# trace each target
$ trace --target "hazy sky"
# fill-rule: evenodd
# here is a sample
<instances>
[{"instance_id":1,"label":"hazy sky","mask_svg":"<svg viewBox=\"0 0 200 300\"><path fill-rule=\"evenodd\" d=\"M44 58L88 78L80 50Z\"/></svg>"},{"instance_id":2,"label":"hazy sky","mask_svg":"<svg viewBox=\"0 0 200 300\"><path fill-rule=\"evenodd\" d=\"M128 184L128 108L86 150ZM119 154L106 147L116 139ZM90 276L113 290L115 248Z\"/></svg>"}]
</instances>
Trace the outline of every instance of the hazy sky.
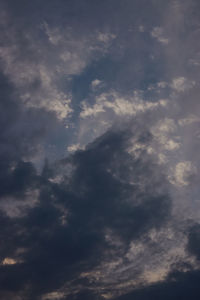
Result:
<instances>
[{"instance_id":1,"label":"hazy sky","mask_svg":"<svg viewBox=\"0 0 200 300\"><path fill-rule=\"evenodd\" d=\"M198 0L12 0L0 0L0 7L0 299L9 300L197 300L200 296L200 125L200 4Z\"/></svg>"}]
</instances>

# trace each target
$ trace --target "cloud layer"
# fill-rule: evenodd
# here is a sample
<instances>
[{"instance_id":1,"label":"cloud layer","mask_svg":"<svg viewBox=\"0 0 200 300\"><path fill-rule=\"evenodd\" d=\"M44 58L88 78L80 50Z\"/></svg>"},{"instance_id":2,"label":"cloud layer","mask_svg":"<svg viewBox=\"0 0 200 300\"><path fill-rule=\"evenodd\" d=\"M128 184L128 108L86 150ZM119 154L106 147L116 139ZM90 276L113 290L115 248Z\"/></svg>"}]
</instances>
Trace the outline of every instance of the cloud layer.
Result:
<instances>
[{"instance_id":1,"label":"cloud layer","mask_svg":"<svg viewBox=\"0 0 200 300\"><path fill-rule=\"evenodd\" d=\"M198 149L200 145L199 74L199 5L197 1L140 1L102 0L36 1L32 2L7 0L1 2L0 30L1 34L0 55L0 125L0 234L1 238L0 255L0 298L4 300L54 300L59 299L86 300L111 299L118 300L141 299L197 299L199 294L200 260L200 232L199 199L200 157Z\"/></svg>"}]
</instances>

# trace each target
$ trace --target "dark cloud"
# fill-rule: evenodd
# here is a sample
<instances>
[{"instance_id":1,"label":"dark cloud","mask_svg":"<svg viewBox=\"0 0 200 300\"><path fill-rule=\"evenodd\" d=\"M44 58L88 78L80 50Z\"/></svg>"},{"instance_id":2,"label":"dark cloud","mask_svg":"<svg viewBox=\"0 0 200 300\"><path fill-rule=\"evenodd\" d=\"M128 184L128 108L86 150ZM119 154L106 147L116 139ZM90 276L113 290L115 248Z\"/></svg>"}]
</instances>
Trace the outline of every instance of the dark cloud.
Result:
<instances>
[{"instance_id":1,"label":"dark cloud","mask_svg":"<svg viewBox=\"0 0 200 300\"><path fill-rule=\"evenodd\" d=\"M0 103L1 107L1 130L0 135L1 147L0 154L2 158L2 161L11 160L20 160L22 157L27 159L34 155L38 150L39 145L42 144L44 137L47 139L49 135L50 128L52 132L58 131L59 125L57 121L54 113L49 113L42 109L32 108L25 109L19 98L19 96L14 86L6 76L1 73L0 77L1 81L1 99Z\"/></svg>"},{"instance_id":2,"label":"dark cloud","mask_svg":"<svg viewBox=\"0 0 200 300\"><path fill-rule=\"evenodd\" d=\"M199 224L195 224L189 229L188 240L188 251L190 252L197 257L198 261L200 258L200 226Z\"/></svg>"},{"instance_id":3,"label":"dark cloud","mask_svg":"<svg viewBox=\"0 0 200 300\"><path fill-rule=\"evenodd\" d=\"M8 222L9 238L4 239L5 247L4 253L8 252L7 247L11 247L10 255L20 262L14 265L4 265L0 267L1 279L1 290L20 292L29 287L29 291L36 297L62 287L65 283L74 279L82 272L90 271L104 259L105 252L110 253L114 251L105 238L106 230L110 230L122 240L125 248L129 245L130 241L140 238L151 229L160 227L170 215L170 199L165 190L164 176L160 182L164 188L157 190L156 165L151 163L144 153L140 159L135 159L125 152L127 141L127 132L109 132L89 146L85 151L79 151L70 158L62 162L63 166L70 161L74 169L70 177L59 183L54 183L47 179L51 173L47 170L37 177L38 186L40 190L39 203L22 218L16 219L7 219L1 222ZM28 185L30 189L34 177L30 165L23 163L20 170L15 169L17 176L15 182L18 189L23 191L25 185ZM66 224L61 223L63 210L67 209ZM148 180L148 172L155 175L155 184ZM135 182L134 187L128 182L132 178ZM23 253L16 249L25 249ZM11 194L15 195L14 187ZM139 138L145 142L146 138ZM17 280L14 279L17 273Z\"/></svg>"},{"instance_id":4,"label":"dark cloud","mask_svg":"<svg viewBox=\"0 0 200 300\"><path fill-rule=\"evenodd\" d=\"M195 299L200 296L200 292L199 283L200 275L199 271L194 272L177 273L173 276L164 282L150 286L146 288L142 288L134 291L128 294L114 299L125 300L133 299L138 300L143 300L152 299L159 300L161 299L166 300L170 299L175 300L181 299L185 300L190 299Z\"/></svg>"},{"instance_id":5,"label":"dark cloud","mask_svg":"<svg viewBox=\"0 0 200 300\"><path fill-rule=\"evenodd\" d=\"M125 300L134 299L138 300L153 299L170 299L174 300L181 299L196 299L200 294L200 289L199 284L200 274L199 270L192 270L191 266L184 262L171 266L171 271L167 277L163 282L148 286L148 287L137 289L125 295L116 298L114 299ZM200 228L199 224L192 224L188 230L188 238L187 251L193 255L199 260L200 250ZM196 266L199 264L196 262Z\"/></svg>"},{"instance_id":6,"label":"dark cloud","mask_svg":"<svg viewBox=\"0 0 200 300\"><path fill-rule=\"evenodd\" d=\"M1 2L0 25L1 38L0 51L0 241L0 298L4 300L37 300L62 299L83 300L112 298L117 300L144 299L197 299L199 294L200 229L198 212L199 204L199 152L199 102L198 67L200 63L198 49L199 22L196 1L160 1L104 0L18 1L9 0Z\"/></svg>"}]
</instances>

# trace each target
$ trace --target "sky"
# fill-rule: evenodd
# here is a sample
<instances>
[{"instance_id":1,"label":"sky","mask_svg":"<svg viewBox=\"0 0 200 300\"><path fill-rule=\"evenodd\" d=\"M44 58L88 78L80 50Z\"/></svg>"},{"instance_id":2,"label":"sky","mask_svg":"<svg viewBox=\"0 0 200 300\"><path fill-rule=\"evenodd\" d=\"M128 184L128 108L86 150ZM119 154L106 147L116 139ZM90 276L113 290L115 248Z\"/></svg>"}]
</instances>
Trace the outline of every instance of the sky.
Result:
<instances>
[{"instance_id":1,"label":"sky","mask_svg":"<svg viewBox=\"0 0 200 300\"><path fill-rule=\"evenodd\" d=\"M0 7L0 299L6 300L192 300L200 297L200 186L200 101L200 4L197 0L35 0L0 0Z\"/></svg>"}]
</instances>

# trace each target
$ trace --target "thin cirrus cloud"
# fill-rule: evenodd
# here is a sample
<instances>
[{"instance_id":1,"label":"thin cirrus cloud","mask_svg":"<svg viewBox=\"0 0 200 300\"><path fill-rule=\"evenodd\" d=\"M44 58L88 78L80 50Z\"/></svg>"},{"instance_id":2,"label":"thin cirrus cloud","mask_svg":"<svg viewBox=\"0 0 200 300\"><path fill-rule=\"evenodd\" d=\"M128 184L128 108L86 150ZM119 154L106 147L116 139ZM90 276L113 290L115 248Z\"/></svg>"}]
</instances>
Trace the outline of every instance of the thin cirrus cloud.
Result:
<instances>
[{"instance_id":1,"label":"thin cirrus cloud","mask_svg":"<svg viewBox=\"0 0 200 300\"><path fill-rule=\"evenodd\" d=\"M107 299L123 300L136 299L197 299L199 294L200 263L199 258L200 241L199 192L199 153L200 139L199 122L200 118L198 71L199 43L199 5L197 1L134 1L78 1L38 1L32 2L7 0L1 2L0 84L1 88L0 103L0 219L1 225L0 234L2 242L0 248L0 298L7 300L29 300L70 299L74 300Z\"/></svg>"}]
</instances>

